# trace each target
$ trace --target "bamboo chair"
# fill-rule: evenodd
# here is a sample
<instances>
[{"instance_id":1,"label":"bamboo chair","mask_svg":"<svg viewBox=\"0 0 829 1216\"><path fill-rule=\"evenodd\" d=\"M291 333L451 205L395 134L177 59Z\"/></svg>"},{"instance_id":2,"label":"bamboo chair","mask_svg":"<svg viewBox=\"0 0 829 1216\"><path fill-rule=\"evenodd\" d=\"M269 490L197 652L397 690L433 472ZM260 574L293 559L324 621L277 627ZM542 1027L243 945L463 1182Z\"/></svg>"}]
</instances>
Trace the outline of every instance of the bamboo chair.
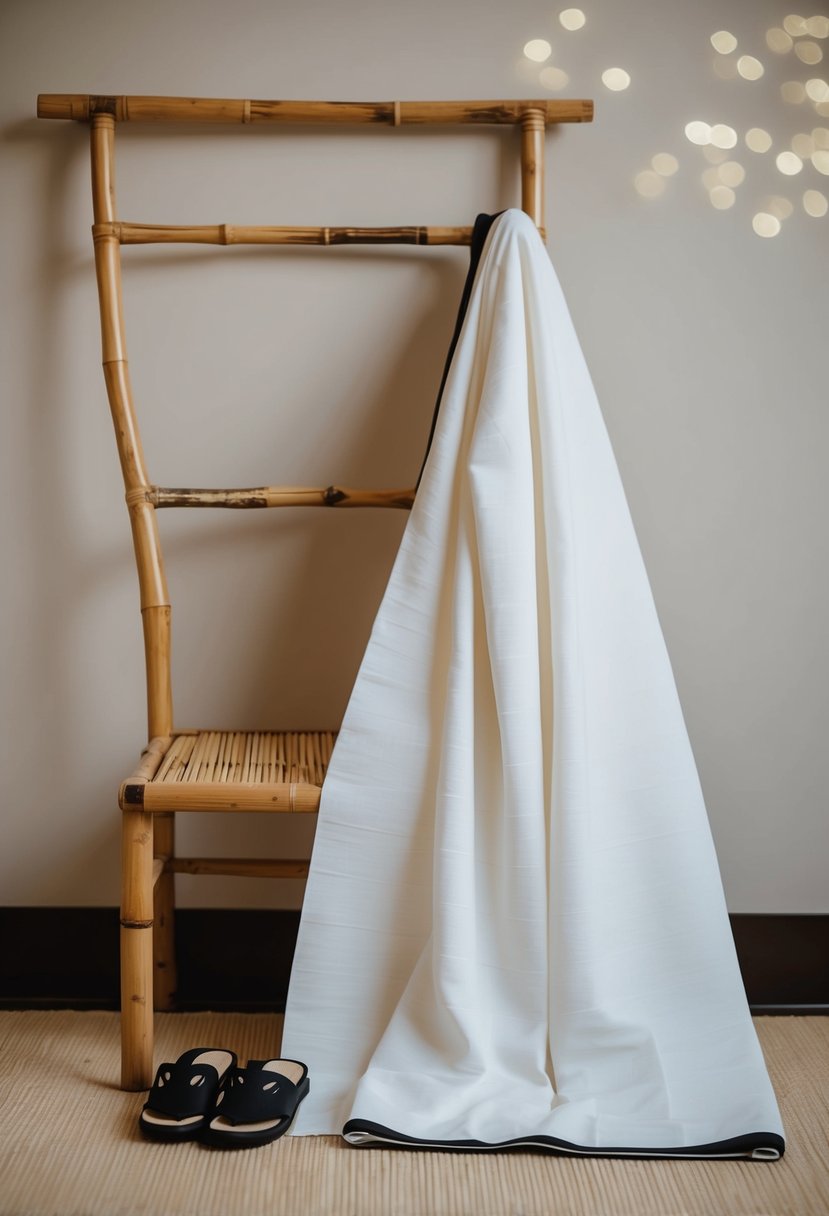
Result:
<instances>
[{"instance_id":1,"label":"bamboo chair","mask_svg":"<svg viewBox=\"0 0 829 1216\"><path fill-rule=\"evenodd\" d=\"M155 511L171 507L257 508L295 506L411 508L417 488L369 490L333 485L326 487L265 486L247 489L168 489L152 483L147 472L129 378L121 293L120 245L155 243L330 245L346 243L469 244L472 227L246 227L224 224L188 227L139 224L118 219L114 185L115 125L125 122L259 123L512 124L520 126L521 206L544 234L544 136L547 123L592 121L593 104L586 100L537 100L361 103L312 101L273 101L47 94L38 97L38 117L90 122L94 250L101 319L104 378L113 419L138 570L146 663L148 741L134 770L120 786L118 801L122 812L121 991L122 1089L148 1089L153 1075L153 1010L174 1008L176 983L174 937L175 873L304 877L308 871L307 859L183 858L174 853L175 812L315 813L318 806L336 731L222 732L174 727L170 665L171 609Z\"/></svg>"}]
</instances>

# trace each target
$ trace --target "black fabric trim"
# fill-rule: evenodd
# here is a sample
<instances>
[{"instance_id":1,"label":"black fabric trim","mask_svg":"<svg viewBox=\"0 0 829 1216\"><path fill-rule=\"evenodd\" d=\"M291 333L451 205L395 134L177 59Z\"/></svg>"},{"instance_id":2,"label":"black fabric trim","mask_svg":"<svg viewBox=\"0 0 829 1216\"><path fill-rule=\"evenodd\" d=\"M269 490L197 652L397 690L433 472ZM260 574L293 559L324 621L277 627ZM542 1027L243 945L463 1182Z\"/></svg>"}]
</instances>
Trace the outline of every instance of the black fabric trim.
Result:
<instances>
[{"instance_id":1,"label":"black fabric trim","mask_svg":"<svg viewBox=\"0 0 829 1216\"><path fill-rule=\"evenodd\" d=\"M415 493L419 486L425 466L436 426L441 401L445 384L465 317L484 243L493 222L503 211L492 214L479 213L474 223L470 246L470 264L464 286L454 329L444 367L422 464L415 485Z\"/></svg>"},{"instance_id":2,"label":"black fabric trim","mask_svg":"<svg viewBox=\"0 0 829 1216\"><path fill-rule=\"evenodd\" d=\"M535 1148L547 1149L558 1155L605 1156L645 1159L666 1157L701 1158L738 1157L767 1162L781 1158L785 1152L785 1140L776 1133L752 1133L702 1145L662 1149L614 1147L601 1148L580 1146L557 1138L541 1135L491 1143L474 1140L435 1141L411 1137L367 1120L353 1119L345 1123L342 1130L343 1138L350 1132L360 1132L380 1137L397 1147L424 1148L454 1151L484 1150L495 1151ZM776 1152L778 1156L765 1156L762 1150ZM361 1145L357 1144L353 1147L374 1147L374 1144ZM755 1156L756 1149L761 1151Z\"/></svg>"}]
</instances>

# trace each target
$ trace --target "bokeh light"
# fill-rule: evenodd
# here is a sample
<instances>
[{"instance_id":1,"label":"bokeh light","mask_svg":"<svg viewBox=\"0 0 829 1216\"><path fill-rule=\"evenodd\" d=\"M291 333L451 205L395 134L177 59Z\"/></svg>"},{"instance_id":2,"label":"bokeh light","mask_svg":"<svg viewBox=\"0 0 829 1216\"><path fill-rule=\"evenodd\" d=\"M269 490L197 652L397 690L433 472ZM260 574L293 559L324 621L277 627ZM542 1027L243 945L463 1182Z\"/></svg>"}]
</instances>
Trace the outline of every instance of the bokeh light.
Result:
<instances>
[{"instance_id":1,"label":"bokeh light","mask_svg":"<svg viewBox=\"0 0 829 1216\"><path fill-rule=\"evenodd\" d=\"M652 156L651 165L656 172L662 176L671 176L675 174L679 167L679 163L676 157L668 153L659 153Z\"/></svg>"},{"instance_id":2,"label":"bokeh light","mask_svg":"<svg viewBox=\"0 0 829 1216\"><path fill-rule=\"evenodd\" d=\"M722 30L712 35L710 41L716 51L723 55L731 53L738 45L736 37L728 31Z\"/></svg>"},{"instance_id":3,"label":"bokeh light","mask_svg":"<svg viewBox=\"0 0 829 1216\"><path fill-rule=\"evenodd\" d=\"M764 128L754 127L746 131L745 142L748 148L753 151L759 153L763 153L769 150L772 145L772 137Z\"/></svg>"},{"instance_id":4,"label":"bokeh light","mask_svg":"<svg viewBox=\"0 0 829 1216\"><path fill-rule=\"evenodd\" d=\"M570 8L562 11L559 15L559 20L564 29L571 31L575 31L585 26L586 18L582 10L575 8Z\"/></svg>"},{"instance_id":5,"label":"bokeh light","mask_svg":"<svg viewBox=\"0 0 829 1216\"><path fill-rule=\"evenodd\" d=\"M817 190L811 189L804 192L802 200L804 210L808 215L819 218L826 215L829 210L829 201L823 193Z\"/></svg>"},{"instance_id":6,"label":"bokeh light","mask_svg":"<svg viewBox=\"0 0 829 1216\"><path fill-rule=\"evenodd\" d=\"M725 149L734 147L737 142L737 135L735 130L731 127L725 124L716 124L711 127L710 142L716 147Z\"/></svg>"},{"instance_id":7,"label":"bokeh light","mask_svg":"<svg viewBox=\"0 0 829 1216\"><path fill-rule=\"evenodd\" d=\"M793 47L793 38L781 28L772 28L766 31L766 43L770 50L776 53L780 54L788 52Z\"/></svg>"},{"instance_id":8,"label":"bokeh light","mask_svg":"<svg viewBox=\"0 0 829 1216\"><path fill-rule=\"evenodd\" d=\"M534 39L527 42L524 47L524 56L534 62L543 62L550 57L552 50L551 44L547 41L543 39Z\"/></svg>"},{"instance_id":9,"label":"bokeh light","mask_svg":"<svg viewBox=\"0 0 829 1216\"><path fill-rule=\"evenodd\" d=\"M806 31L810 36L823 39L829 37L829 16L821 15L810 17L805 23Z\"/></svg>"},{"instance_id":10,"label":"bokeh light","mask_svg":"<svg viewBox=\"0 0 829 1216\"><path fill-rule=\"evenodd\" d=\"M733 206L736 200L736 196L730 188L724 185L717 185L710 191L709 198L711 203L716 209L725 210Z\"/></svg>"},{"instance_id":11,"label":"bokeh light","mask_svg":"<svg viewBox=\"0 0 829 1216\"><path fill-rule=\"evenodd\" d=\"M806 21L802 17L795 15L788 15L783 22L783 27L786 32L794 37L805 36L808 32Z\"/></svg>"},{"instance_id":12,"label":"bokeh light","mask_svg":"<svg viewBox=\"0 0 829 1216\"><path fill-rule=\"evenodd\" d=\"M710 125L702 121L696 120L688 123L685 127L685 133L688 140L693 143L700 146L710 143L711 137L711 129Z\"/></svg>"},{"instance_id":13,"label":"bokeh light","mask_svg":"<svg viewBox=\"0 0 829 1216\"><path fill-rule=\"evenodd\" d=\"M814 102L819 103L829 100L829 84L824 80L820 78L810 78L802 88L806 96Z\"/></svg>"},{"instance_id":14,"label":"bokeh light","mask_svg":"<svg viewBox=\"0 0 829 1216\"><path fill-rule=\"evenodd\" d=\"M631 79L629 74L623 69L615 67L606 69L602 74L601 78L606 87L612 91L621 91L628 88Z\"/></svg>"},{"instance_id":15,"label":"bokeh light","mask_svg":"<svg viewBox=\"0 0 829 1216\"><path fill-rule=\"evenodd\" d=\"M778 154L776 158L776 165L780 172L788 176L792 176L800 172L803 167L803 162L793 151L785 151Z\"/></svg>"},{"instance_id":16,"label":"bokeh light","mask_svg":"<svg viewBox=\"0 0 829 1216\"><path fill-rule=\"evenodd\" d=\"M729 160L717 167L717 171L720 182L724 185L732 188L740 185L745 179L746 174L743 166L738 162L733 160Z\"/></svg>"},{"instance_id":17,"label":"bokeh light","mask_svg":"<svg viewBox=\"0 0 829 1216\"><path fill-rule=\"evenodd\" d=\"M557 67L551 66L543 68L539 75L539 80L543 87L549 90L558 90L566 87L569 83L570 77L565 71Z\"/></svg>"},{"instance_id":18,"label":"bokeh light","mask_svg":"<svg viewBox=\"0 0 829 1216\"><path fill-rule=\"evenodd\" d=\"M752 224L753 229L758 236L767 237L771 237L775 236L779 233L781 228L780 221L774 216L768 213L763 212L759 212L753 217Z\"/></svg>"},{"instance_id":19,"label":"bokeh light","mask_svg":"<svg viewBox=\"0 0 829 1216\"><path fill-rule=\"evenodd\" d=\"M795 44L794 49L796 56L804 63L808 65L813 65L819 62L823 59L823 52L820 46L816 42L809 40L805 40Z\"/></svg>"},{"instance_id":20,"label":"bokeh light","mask_svg":"<svg viewBox=\"0 0 829 1216\"><path fill-rule=\"evenodd\" d=\"M745 55L740 57L737 62L737 71L744 79L752 81L759 79L763 76L764 72L763 66L759 60L752 56Z\"/></svg>"},{"instance_id":21,"label":"bokeh light","mask_svg":"<svg viewBox=\"0 0 829 1216\"><path fill-rule=\"evenodd\" d=\"M635 187L638 193L644 197L655 197L661 194L665 188L665 179L657 173L650 170L644 170L636 175L634 182Z\"/></svg>"}]
</instances>

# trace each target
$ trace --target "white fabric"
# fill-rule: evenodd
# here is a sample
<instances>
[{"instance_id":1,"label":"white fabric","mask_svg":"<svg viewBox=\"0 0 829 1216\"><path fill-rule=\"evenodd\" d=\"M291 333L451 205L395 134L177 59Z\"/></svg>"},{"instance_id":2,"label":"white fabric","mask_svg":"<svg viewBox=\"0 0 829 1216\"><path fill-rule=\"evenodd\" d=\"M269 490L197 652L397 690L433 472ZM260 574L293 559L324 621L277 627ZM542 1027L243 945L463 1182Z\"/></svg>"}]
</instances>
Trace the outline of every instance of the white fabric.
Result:
<instances>
[{"instance_id":1,"label":"white fabric","mask_svg":"<svg viewBox=\"0 0 829 1216\"><path fill-rule=\"evenodd\" d=\"M755 1132L784 1133L741 981L707 814L671 668L626 499L591 379L547 250L529 217L511 208L492 221L445 387L429 457L327 769L289 990L282 1054L308 1063L311 1087L291 1134L340 1134L347 1120L360 1118L429 1142L551 1137L585 1149L696 1147Z\"/></svg>"}]
</instances>

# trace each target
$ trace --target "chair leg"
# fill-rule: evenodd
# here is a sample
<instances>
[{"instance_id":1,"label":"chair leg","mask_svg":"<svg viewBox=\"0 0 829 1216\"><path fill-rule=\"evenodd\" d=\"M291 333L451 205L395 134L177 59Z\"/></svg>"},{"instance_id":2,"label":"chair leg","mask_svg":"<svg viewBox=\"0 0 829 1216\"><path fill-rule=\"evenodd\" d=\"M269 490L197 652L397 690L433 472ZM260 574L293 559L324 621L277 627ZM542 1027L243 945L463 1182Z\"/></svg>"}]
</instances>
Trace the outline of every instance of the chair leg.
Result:
<instances>
[{"instance_id":1,"label":"chair leg","mask_svg":"<svg viewBox=\"0 0 829 1216\"><path fill-rule=\"evenodd\" d=\"M153 855L153 816L140 808L123 810L122 837L122 896L120 937L121 949L121 1088L127 1090L150 1089L153 1077L153 1015L152 1000L153 978L153 890L152 877Z\"/></svg>"},{"instance_id":2,"label":"chair leg","mask_svg":"<svg viewBox=\"0 0 829 1216\"><path fill-rule=\"evenodd\" d=\"M154 895L153 953L154 957L154 1009L159 1010L170 1010L175 1008L177 977L174 924L175 904L175 874L170 871L164 871L155 885ZM174 814L165 814L154 815L154 852L157 857L173 858L175 852L174 843Z\"/></svg>"}]
</instances>

